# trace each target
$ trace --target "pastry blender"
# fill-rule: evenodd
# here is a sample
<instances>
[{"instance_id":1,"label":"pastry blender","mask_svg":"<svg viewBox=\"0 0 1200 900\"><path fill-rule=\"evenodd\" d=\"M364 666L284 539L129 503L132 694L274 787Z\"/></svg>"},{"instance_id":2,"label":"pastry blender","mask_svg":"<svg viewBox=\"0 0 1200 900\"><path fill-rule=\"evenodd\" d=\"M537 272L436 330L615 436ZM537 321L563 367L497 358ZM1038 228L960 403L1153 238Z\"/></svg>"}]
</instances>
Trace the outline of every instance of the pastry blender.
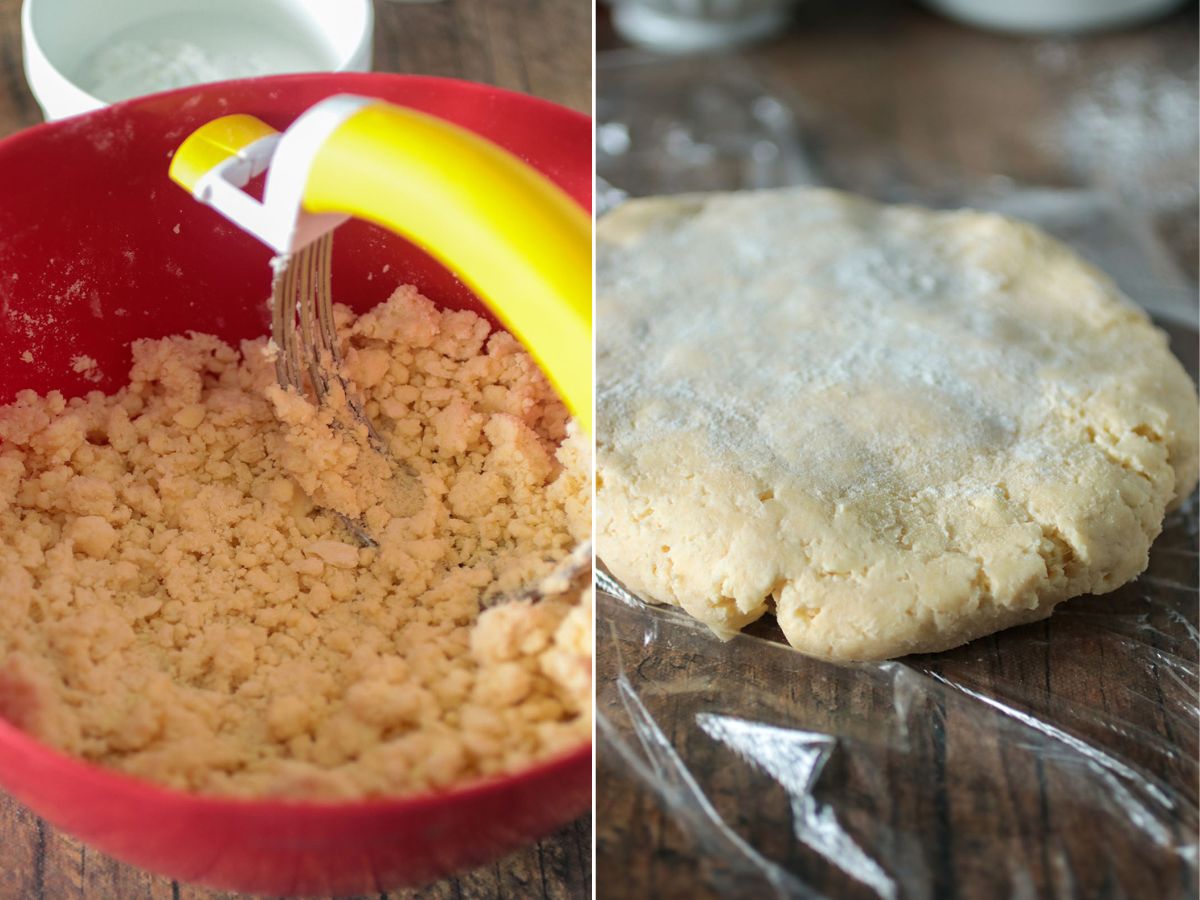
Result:
<instances>
[{"instance_id":1,"label":"pastry blender","mask_svg":"<svg viewBox=\"0 0 1200 900\"><path fill-rule=\"evenodd\" d=\"M364 97L338 94L314 105L282 134L251 115L229 115L204 124L183 141L171 161L170 177L194 196L267 244L278 254L274 261L272 335L277 346L276 371L280 385L304 391L306 378L319 403L343 383L331 301L331 246L333 230L353 215L385 226L428 251L467 283L534 356L585 431L591 428L591 219L553 183L499 146L434 116ZM350 389L344 391L351 414L364 425L372 448L386 455L387 448ZM590 560L589 553L576 551L562 564L576 572ZM266 173L261 201L243 189L252 179ZM373 542L360 524L346 521L362 542Z\"/></svg>"}]
</instances>

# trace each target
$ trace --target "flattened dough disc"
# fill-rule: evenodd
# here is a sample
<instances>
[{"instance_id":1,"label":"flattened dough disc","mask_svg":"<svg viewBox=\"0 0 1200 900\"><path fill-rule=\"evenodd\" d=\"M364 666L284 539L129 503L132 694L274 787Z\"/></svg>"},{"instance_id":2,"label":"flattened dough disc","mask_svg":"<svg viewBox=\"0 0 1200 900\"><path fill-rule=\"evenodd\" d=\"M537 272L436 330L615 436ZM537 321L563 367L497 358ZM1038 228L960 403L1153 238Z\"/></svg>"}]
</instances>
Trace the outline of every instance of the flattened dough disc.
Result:
<instances>
[{"instance_id":1,"label":"flattened dough disc","mask_svg":"<svg viewBox=\"0 0 1200 900\"><path fill-rule=\"evenodd\" d=\"M598 553L617 577L649 600L678 605L725 637L773 609L788 640L805 653L833 659L874 659L944 649L1009 626L1046 617L1062 599L1112 590L1141 573L1168 506L1196 484L1198 422L1196 390L1157 329L1105 277L1062 245L1030 226L988 214L884 206L830 190L792 190L632 200L600 221L598 232Z\"/></svg>"}]
</instances>

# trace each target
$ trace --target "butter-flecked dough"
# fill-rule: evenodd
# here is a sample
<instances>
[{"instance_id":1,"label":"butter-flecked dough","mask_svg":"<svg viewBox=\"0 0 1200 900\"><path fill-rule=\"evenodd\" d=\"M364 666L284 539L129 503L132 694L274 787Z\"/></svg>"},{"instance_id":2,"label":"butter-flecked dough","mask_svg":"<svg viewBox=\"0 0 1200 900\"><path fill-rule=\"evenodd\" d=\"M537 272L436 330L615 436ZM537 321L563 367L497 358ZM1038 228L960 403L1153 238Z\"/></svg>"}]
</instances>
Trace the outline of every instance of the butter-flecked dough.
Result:
<instances>
[{"instance_id":1,"label":"butter-flecked dough","mask_svg":"<svg viewBox=\"0 0 1200 900\"><path fill-rule=\"evenodd\" d=\"M1043 618L1068 597L1109 592L1143 572L1166 511L1197 485L1198 403L1195 388L1159 330L1101 272L1034 227L991 214L888 206L829 190L790 189L632 200L599 221L597 249L597 537L599 557L631 590L654 602L678 605L725 638L772 611L790 644L806 654L837 660L871 660L945 649L1011 626Z\"/></svg>"}]
</instances>

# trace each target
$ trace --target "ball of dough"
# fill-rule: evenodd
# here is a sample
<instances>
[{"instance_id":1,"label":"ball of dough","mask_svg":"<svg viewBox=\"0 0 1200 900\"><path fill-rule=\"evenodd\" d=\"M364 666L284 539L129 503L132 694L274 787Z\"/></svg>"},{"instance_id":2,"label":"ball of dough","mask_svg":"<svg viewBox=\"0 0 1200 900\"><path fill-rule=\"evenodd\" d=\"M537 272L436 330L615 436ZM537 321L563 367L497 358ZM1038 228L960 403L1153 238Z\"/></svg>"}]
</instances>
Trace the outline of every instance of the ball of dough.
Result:
<instances>
[{"instance_id":1,"label":"ball of dough","mask_svg":"<svg viewBox=\"0 0 1200 900\"><path fill-rule=\"evenodd\" d=\"M992 214L886 206L828 190L789 190L635 199L600 220L597 251L598 553L615 576L646 599L679 606L726 638L770 610L793 646L807 654L838 660L880 659L945 649L1006 627L1046 617L1063 599L1113 590L1142 572L1168 506L1196 486L1198 420L1196 391L1159 330L1104 275L1036 228Z\"/></svg>"}]
</instances>

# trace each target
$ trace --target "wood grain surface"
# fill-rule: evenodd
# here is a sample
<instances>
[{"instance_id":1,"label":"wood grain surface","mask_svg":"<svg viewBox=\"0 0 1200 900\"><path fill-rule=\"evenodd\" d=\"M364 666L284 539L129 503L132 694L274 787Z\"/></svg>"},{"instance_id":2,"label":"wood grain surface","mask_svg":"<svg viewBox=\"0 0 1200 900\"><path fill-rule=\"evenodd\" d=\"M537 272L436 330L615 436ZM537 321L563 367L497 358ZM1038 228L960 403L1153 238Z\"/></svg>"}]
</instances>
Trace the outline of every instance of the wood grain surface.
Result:
<instances>
[{"instance_id":1,"label":"wood grain surface","mask_svg":"<svg viewBox=\"0 0 1200 900\"><path fill-rule=\"evenodd\" d=\"M833 186L889 197L901 186L924 198L955 197L964 184L996 180L1045 188L1102 188L1144 214L1187 278L1197 273L1197 191L1194 149L1179 172L1164 173L1175 195L1145 196L1136 178L1154 181L1162 147L1152 135L1122 135L1112 122L1083 121L1096 94L1110 88L1149 92L1148 103L1162 103L1157 85L1174 85L1184 124L1196 118L1197 27L1195 6L1146 27L1082 38L1015 37L975 31L941 19L913 3L866 0L855 4L806 0L787 34L736 56L794 114L821 178ZM940 898L1061 897L1195 898L1194 874L1178 863L1140 857L1079 812L1088 804L1057 810L1038 805L1047 794L1043 766L998 736L973 732L966 719L934 704L928 744L910 748L900 770L879 768L896 792L867 815L844 824L868 846L886 846L890 834L938 848L911 858L933 859L921 889L900 896ZM603 601L598 612L597 680L601 715L625 716L615 682L620 671L656 702L655 719L664 739L684 757L716 812L749 844L801 876L816 897L877 897L810 852L795 838L789 797L768 777L757 778L696 728L696 715L706 708L750 717L774 694L780 719L801 709L811 730L837 734L852 720L885 724L893 717L891 692L846 687L819 665L795 664L794 676L781 685L777 670L749 658L735 671L662 622L642 630L607 627ZM974 684L983 693L1017 685L1029 711L1100 747L1120 746L1120 755L1173 785L1195 809L1197 748L1194 702L1174 717L1163 702L1174 674L1112 653L1097 617L1107 608L1138 616L1140 597L1161 591L1151 577L1095 603L1075 600L1048 621L972 643L956 651L907 661L919 673ZM721 856L736 857L741 849L703 843L704 828L682 818L634 775L631 763L602 743L597 762L597 894L602 897L716 898L782 896L777 884L714 869ZM861 815L881 792L835 755L821 777L822 790ZM1183 531L1159 539L1154 558L1179 584L1196 586L1195 535ZM1196 595L1185 590L1173 596L1193 693L1196 673ZM1028 883L1015 886L980 862L998 848L1028 860ZM1088 147L1063 132L1073 124L1097 127L1100 138L1127 141L1120 148ZM1175 350L1196 373L1196 332L1176 330ZM602 14L597 26L600 50L627 51ZM1119 170L1130 145L1145 147L1144 170ZM1110 713L1123 725L1071 718L1080 708ZM605 123L605 64L597 71L598 122ZM976 754L977 783L962 781L963 754ZM1053 841L1065 832L1077 836L1065 861ZM1176 841L1196 840L1185 816L1174 827ZM1154 747L1173 747L1175 756L1155 755ZM625 612L609 606L614 623Z\"/></svg>"},{"instance_id":2,"label":"wood grain surface","mask_svg":"<svg viewBox=\"0 0 1200 900\"><path fill-rule=\"evenodd\" d=\"M591 7L588 0L447 0L422 5L376 0L375 65L376 70L464 78L528 93L589 113L591 108ZM169 900L231 900L236 896L170 881L138 870L93 851L43 821L0 792L0 900L132 900L139 897ZM494 864L421 890L390 893L386 897L457 898L545 897L578 898L590 894L591 817L584 817L537 843ZM20 0L0 0L0 137L41 122L40 112L26 85L22 69L19 16Z\"/></svg>"},{"instance_id":3,"label":"wood grain surface","mask_svg":"<svg viewBox=\"0 0 1200 900\"><path fill-rule=\"evenodd\" d=\"M736 54L764 86L789 106L803 132L807 150L827 184L873 196L894 196L897 186L907 186L925 198L956 195L963 183L1003 179L1025 186L1061 188L1101 187L1151 211L1160 236L1193 279L1197 273L1196 165L1189 147L1169 147L1157 137L1155 116L1149 116L1140 134L1121 133L1121 109L1107 109L1098 103L1105 92L1158 109L1162 115L1182 115L1182 129L1195 128L1197 67L1197 13L1195 4L1164 20L1133 29L1082 37L1021 37L974 30L941 18L906 0L807 0L798 7L794 26L783 36ZM603 11L596 22L599 53L624 47ZM1179 157L1179 171L1155 173L1152 165L1169 154ZM1169 177L1175 196L1146 198L1144 179L1163 191ZM597 96L604 102L604 66L598 69ZM1140 166L1129 165L1135 148L1146 150ZM1087 146L1087 125L1097 131L1094 146ZM1153 97L1163 86L1174 86L1170 96ZM1107 112L1114 117L1107 123L1095 121Z\"/></svg>"}]
</instances>

